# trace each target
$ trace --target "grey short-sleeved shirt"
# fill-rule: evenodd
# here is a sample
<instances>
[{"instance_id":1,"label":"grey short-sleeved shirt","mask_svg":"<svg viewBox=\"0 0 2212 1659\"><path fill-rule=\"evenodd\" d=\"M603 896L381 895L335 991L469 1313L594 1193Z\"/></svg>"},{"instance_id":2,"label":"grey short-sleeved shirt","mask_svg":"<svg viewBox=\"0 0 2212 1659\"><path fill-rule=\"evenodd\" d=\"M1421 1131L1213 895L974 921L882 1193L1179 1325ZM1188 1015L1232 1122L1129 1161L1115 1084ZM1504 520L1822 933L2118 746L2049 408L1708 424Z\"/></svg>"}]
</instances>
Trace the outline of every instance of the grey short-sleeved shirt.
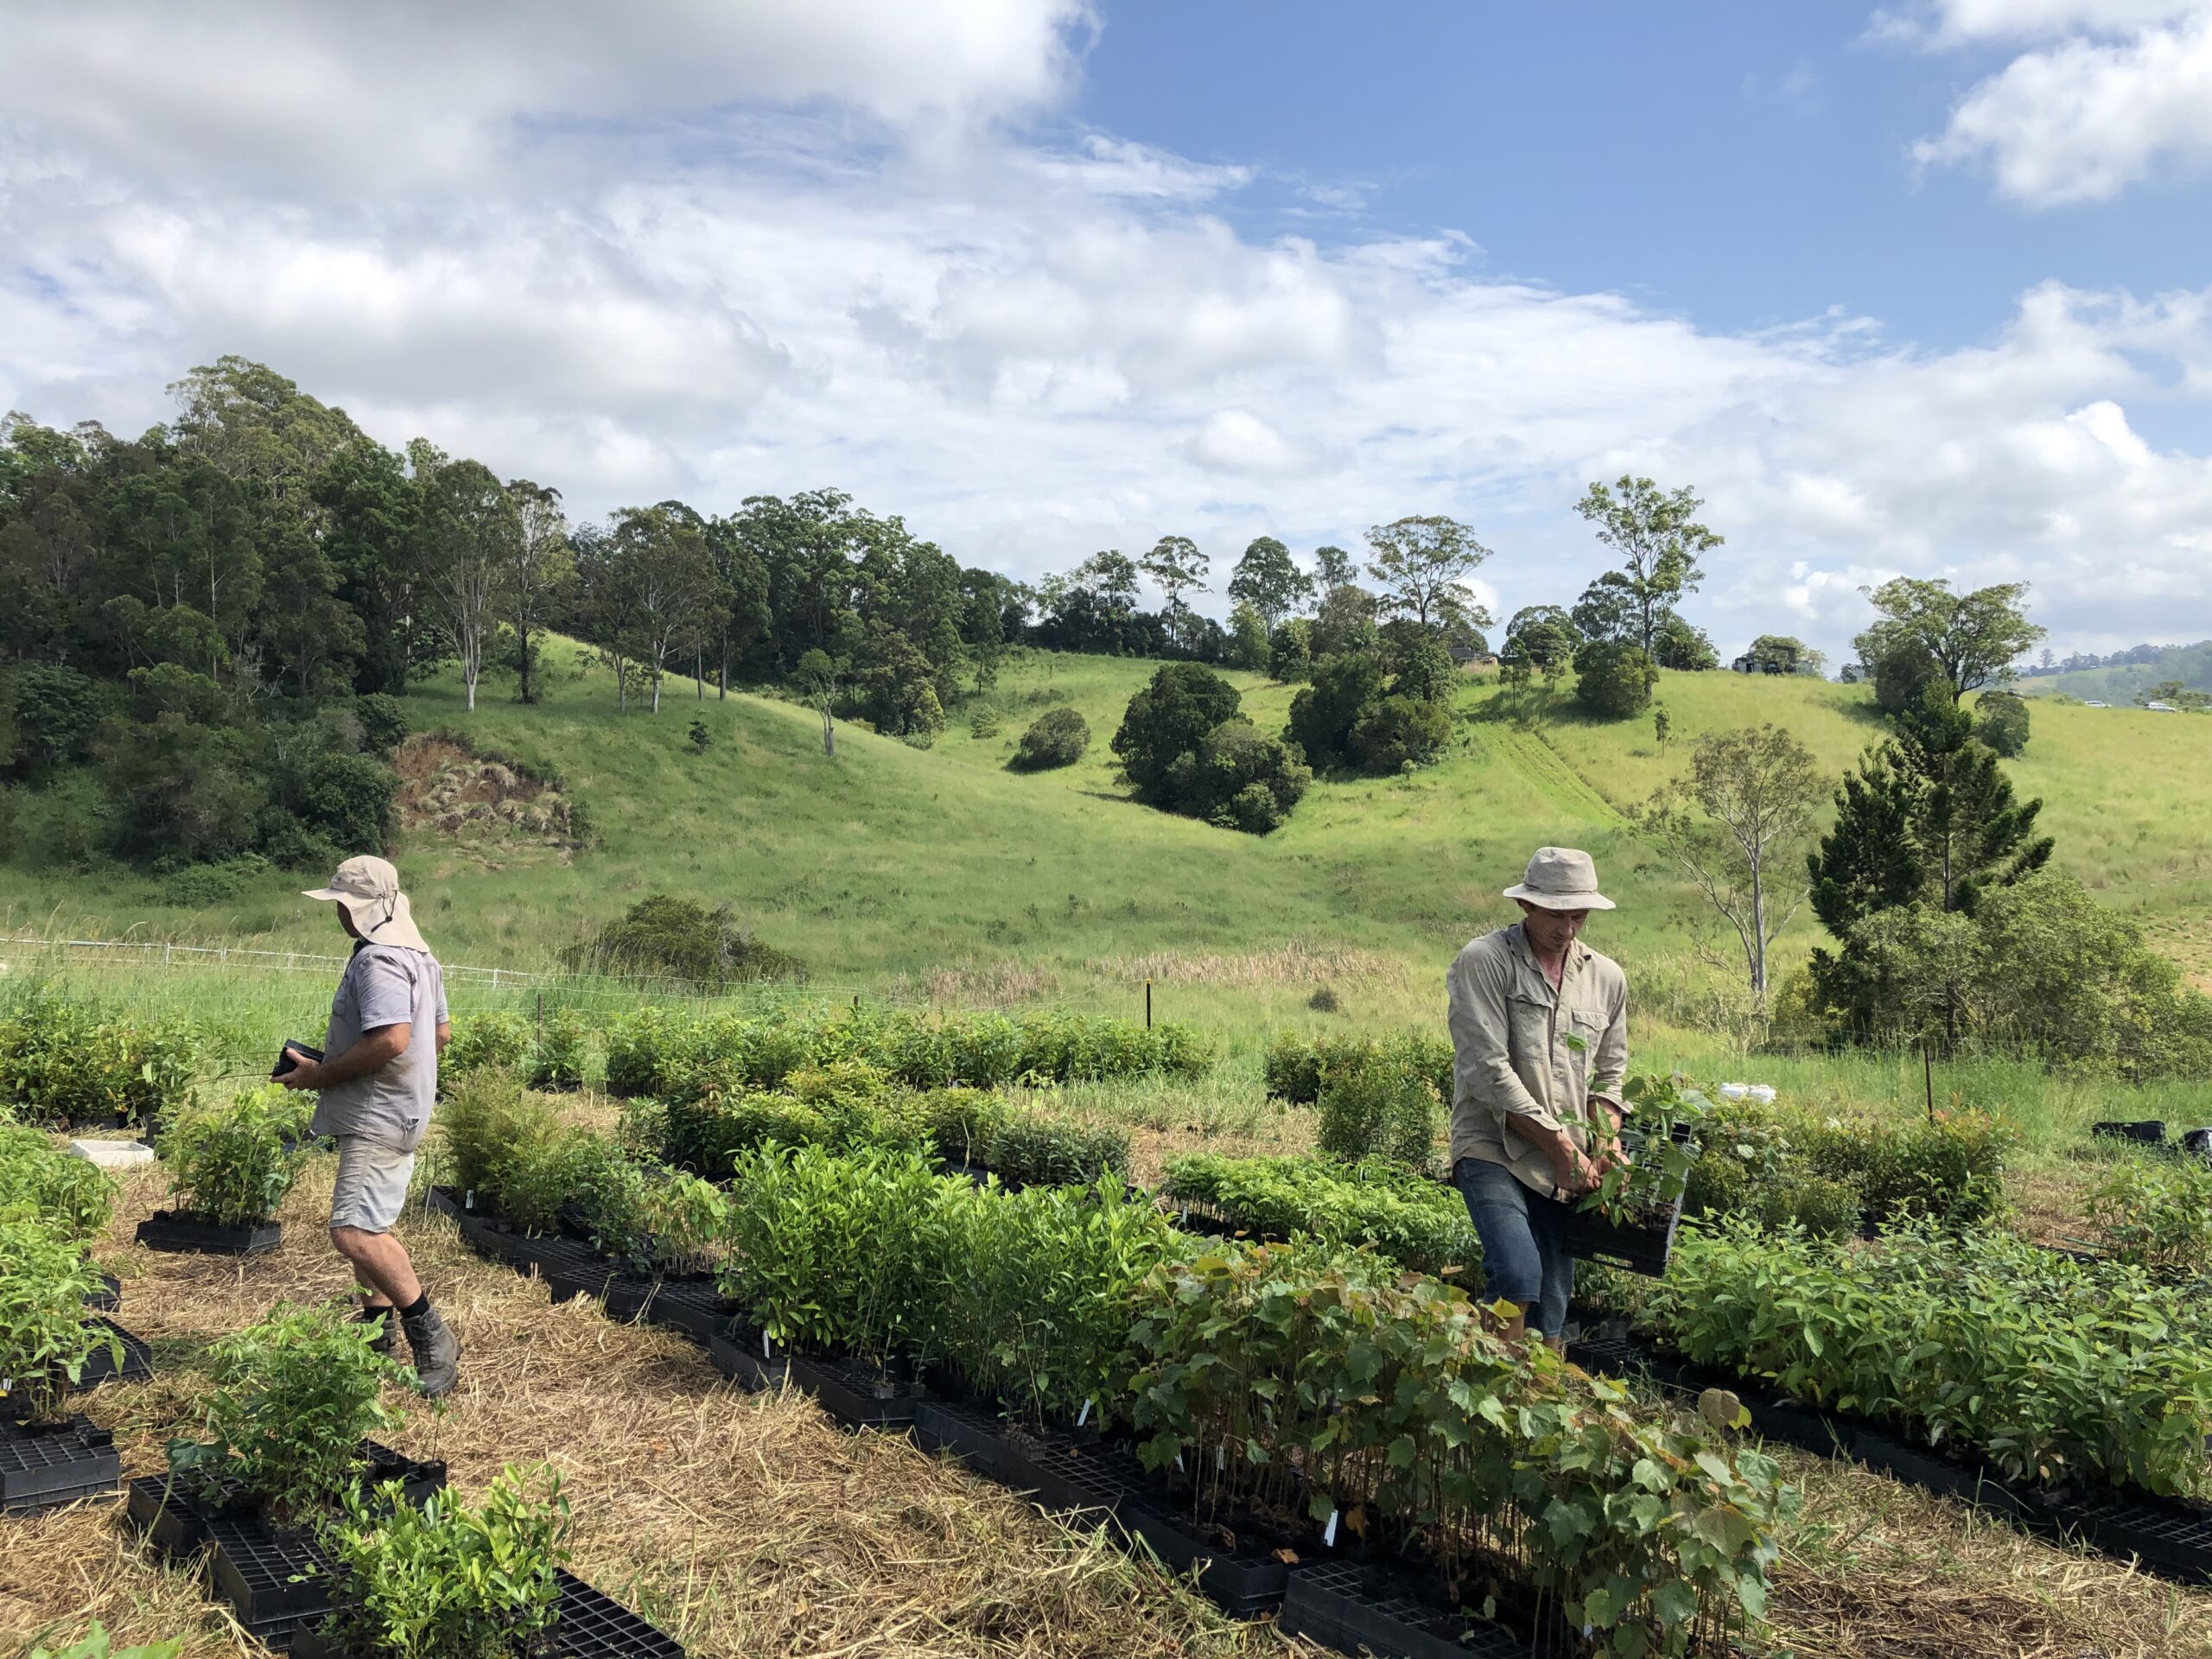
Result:
<instances>
[{"instance_id":1,"label":"grey short-sleeved shirt","mask_svg":"<svg viewBox=\"0 0 2212 1659\"><path fill-rule=\"evenodd\" d=\"M407 1052L378 1071L321 1090L310 1129L316 1135L358 1135L400 1143L431 1116L437 1084L436 1027L448 1019L441 967L427 951L365 943L356 948L334 997L325 1046L326 1057L335 1059L368 1032L402 1023L412 1027Z\"/></svg>"}]
</instances>

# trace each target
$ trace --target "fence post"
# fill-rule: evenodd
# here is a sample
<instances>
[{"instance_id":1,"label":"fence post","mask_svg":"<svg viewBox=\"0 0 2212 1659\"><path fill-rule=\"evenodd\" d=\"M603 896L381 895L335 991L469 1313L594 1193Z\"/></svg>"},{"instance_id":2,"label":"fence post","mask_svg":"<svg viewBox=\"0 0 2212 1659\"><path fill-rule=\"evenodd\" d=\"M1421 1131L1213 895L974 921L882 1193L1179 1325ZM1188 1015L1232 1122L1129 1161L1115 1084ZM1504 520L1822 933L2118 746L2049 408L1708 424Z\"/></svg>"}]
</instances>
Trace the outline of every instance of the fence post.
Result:
<instances>
[{"instance_id":1,"label":"fence post","mask_svg":"<svg viewBox=\"0 0 2212 1659\"><path fill-rule=\"evenodd\" d=\"M1153 1027L1153 982L1148 976L1145 982L1145 1020L1147 1030Z\"/></svg>"},{"instance_id":2,"label":"fence post","mask_svg":"<svg viewBox=\"0 0 2212 1659\"><path fill-rule=\"evenodd\" d=\"M543 1046L543 996L542 988L536 994L537 1038L538 1047L542 1052Z\"/></svg>"}]
</instances>

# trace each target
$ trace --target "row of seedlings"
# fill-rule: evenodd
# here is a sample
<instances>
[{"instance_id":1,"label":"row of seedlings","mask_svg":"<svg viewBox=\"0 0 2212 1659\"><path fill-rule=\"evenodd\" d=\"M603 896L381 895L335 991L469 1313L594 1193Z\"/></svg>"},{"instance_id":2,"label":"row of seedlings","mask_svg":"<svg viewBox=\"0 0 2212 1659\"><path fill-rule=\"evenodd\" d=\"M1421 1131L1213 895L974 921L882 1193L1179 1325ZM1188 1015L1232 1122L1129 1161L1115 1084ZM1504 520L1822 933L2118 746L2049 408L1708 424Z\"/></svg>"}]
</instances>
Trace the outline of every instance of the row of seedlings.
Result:
<instances>
[{"instance_id":1,"label":"row of seedlings","mask_svg":"<svg viewBox=\"0 0 2212 1659\"><path fill-rule=\"evenodd\" d=\"M1902 1218L1872 1242L1816 1238L1796 1228L1765 1229L1741 1217L1688 1230L1666 1279L1633 1287L1611 1281L1593 1288L1622 1328L1572 1351L1591 1367L1643 1370L1688 1389L1723 1383L1740 1392L1762 1433L1825 1454L1841 1452L1897 1478L1977 1503L2043 1533L2071 1537L2173 1577L2212 1581L2212 1312L2202 1297L2124 1262L2075 1260L1994 1229L1945 1230L1929 1219Z\"/></svg>"},{"instance_id":2,"label":"row of seedlings","mask_svg":"<svg viewBox=\"0 0 2212 1659\"><path fill-rule=\"evenodd\" d=\"M1711 1446L1696 1430L1637 1422L1618 1389L1490 1338L1465 1296L1359 1252L1202 1246L1114 1178L1087 1189L1039 1185L1020 1192L943 1177L911 1149L767 1146L733 1158L727 1191L696 1179L658 1182L671 1235L652 1249L585 1267L613 1312L703 1332L717 1364L746 1384L806 1386L848 1424L904 1427L1059 1509L1101 1510L1237 1611L1282 1605L1316 1634L1355 1629L1381 1651L1408 1651L1407 1605L1427 1630L1480 1629L1476 1568L1516 1587L1520 1631L1588 1627L1596 1652L1681 1652L1756 1613L1780 1491L1763 1459ZM1224 1356L1224 1330L1253 1322L1236 1300L1269 1308L1319 1297L1343 1302L1355 1283L1362 1308L1350 1325L1309 1332L1286 1354ZM1426 1401L1427 1417L1375 1406L1361 1320L1422 1334L1393 1358L1392 1399ZM457 1155L504 1205L514 1198L493 1137L462 1113ZM1454 1459L1470 1436L1495 1438L1482 1476L1514 1491L1523 1510L1503 1511ZM490 1252L531 1262L529 1234L462 1211L464 1230ZM1532 1529L1572 1518L1593 1534L1586 1545L1536 1549ZM1322 1354L1344 1366L1309 1418L1281 1402L1285 1388L1312 1403ZM1272 1484L1247 1488L1192 1472L1224 1471L1232 1448L1241 1466L1272 1468ZM1322 1477L1315 1434L1357 1434ZM710 1294L695 1275L718 1262Z\"/></svg>"},{"instance_id":3,"label":"row of seedlings","mask_svg":"<svg viewBox=\"0 0 2212 1659\"><path fill-rule=\"evenodd\" d=\"M374 1349L372 1332L340 1303L276 1306L264 1320L219 1342L197 1433L169 1442L167 1472L130 1482L124 1521L164 1562L203 1562L209 1584L247 1632L272 1646L329 1659L371 1659L397 1650L423 1659L471 1659L491 1651L532 1652L544 1659L675 1659L683 1650L666 1636L565 1572L569 1511L553 1478L505 1471L480 1505L469 1506L447 1490L444 1464L411 1459L372 1437L399 1427L402 1414L385 1403L385 1389L412 1382L407 1369Z\"/></svg>"},{"instance_id":4,"label":"row of seedlings","mask_svg":"<svg viewBox=\"0 0 2212 1659\"><path fill-rule=\"evenodd\" d=\"M32 1125L79 1130L114 1130L149 1125L185 1100L213 1050L211 1034L196 1021L180 1018L144 1019L43 986L34 986L0 1005L0 1109Z\"/></svg>"},{"instance_id":5,"label":"row of seedlings","mask_svg":"<svg viewBox=\"0 0 2212 1659\"><path fill-rule=\"evenodd\" d=\"M46 1132L17 1124L0 1124L0 1514L35 1513L85 1498L112 1495L119 1485L120 1463L111 1434L68 1408L70 1394L111 1377L146 1374L145 1346L95 1309L116 1302L115 1283L100 1271L89 1254L91 1241L105 1231L117 1192L113 1179L92 1163L61 1154Z\"/></svg>"}]
</instances>

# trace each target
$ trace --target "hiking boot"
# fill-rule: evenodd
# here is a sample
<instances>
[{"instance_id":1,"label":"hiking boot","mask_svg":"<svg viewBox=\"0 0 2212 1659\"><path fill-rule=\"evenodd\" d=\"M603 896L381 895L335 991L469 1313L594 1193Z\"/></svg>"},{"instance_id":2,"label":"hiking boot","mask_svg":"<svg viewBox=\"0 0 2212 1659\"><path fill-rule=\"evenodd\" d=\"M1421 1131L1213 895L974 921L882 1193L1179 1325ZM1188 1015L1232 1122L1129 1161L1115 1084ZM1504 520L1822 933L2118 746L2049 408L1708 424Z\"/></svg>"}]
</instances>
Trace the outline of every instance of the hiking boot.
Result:
<instances>
[{"instance_id":1,"label":"hiking boot","mask_svg":"<svg viewBox=\"0 0 2212 1659\"><path fill-rule=\"evenodd\" d=\"M384 1357L391 1357L395 1348L394 1319L395 1310L388 1305L371 1308L365 1306L357 1311L356 1322L370 1327L372 1331L369 1345L373 1351Z\"/></svg>"},{"instance_id":2,"label":"hiking boot","mask_svg":"<svg viewBox=\"0 0 2212 1659\"><path fill-rule=\"evenodd\" d=\"M419 1392L434 1399L450 1391L457 1380L460 1344L433 1306L417 1316L404 1317L402 1321L412 1353Z\"/></svg>"}]
</instances>

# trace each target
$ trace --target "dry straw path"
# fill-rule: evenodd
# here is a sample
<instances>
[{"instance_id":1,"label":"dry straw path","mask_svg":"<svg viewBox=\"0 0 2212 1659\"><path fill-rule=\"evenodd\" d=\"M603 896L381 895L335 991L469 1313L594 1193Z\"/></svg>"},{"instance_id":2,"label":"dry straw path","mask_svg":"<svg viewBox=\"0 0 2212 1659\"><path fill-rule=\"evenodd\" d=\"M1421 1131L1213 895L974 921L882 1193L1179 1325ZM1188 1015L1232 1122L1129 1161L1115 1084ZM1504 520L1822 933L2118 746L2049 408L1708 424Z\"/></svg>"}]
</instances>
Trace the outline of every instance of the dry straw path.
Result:
<instances>
[{"instance_id":1,"label":"dry straw path","mask_svg":"<svg viewBox=\"0 0 2212 1659\"><path fill-rule=\"evenodd\" d=\"M448 1461L455 1486L474 1494L507 1462L548 1461L561 1471L575 1506L576 1569L703 1656L845 1659L1046 1655L1074 1659L1315 1654L1264 1624L1237 1625L1164 1575L897 1439L844 1433L803 1398L735 1393L692 1346L662 1331L614 1325L586 1303L550 1307L543 1286L473 1256L445 1220L410 1213L402 1230L467 1348L462 1386L441 1412L417 1406L393 1440L403 1450ZM2145 1579L2101 1558L2057 1550L1877 1476L1792 1454L1788 1467L1807 1484L1805 1514L1791 1530L1775 1583L1777 1637L1804 1659L2199 1659L2212 1655L2212 1592ZM340 1294L346 1278L321 1241L330 1162L318 1158L287 1206L283 1251L247 1262L148 1253L124 1241L163 1196L157 1173L130 1179L105 1258L126 1276L122 1322L154 1344L158 1372L151 1382L98 1389L86 1408L117 1433L130 1475L160 1469L168 1436L188 1427L209 1342L262 1316L274 1302ZM122 1534L113 1503L0 1522L0 1656L17 1656L49 1632L72 1637L94 1615L127 1641L184 1635L188 1656L257 1650L204 1593L197 1574L156 1567Z\"/></svg>"}]
</instances>

